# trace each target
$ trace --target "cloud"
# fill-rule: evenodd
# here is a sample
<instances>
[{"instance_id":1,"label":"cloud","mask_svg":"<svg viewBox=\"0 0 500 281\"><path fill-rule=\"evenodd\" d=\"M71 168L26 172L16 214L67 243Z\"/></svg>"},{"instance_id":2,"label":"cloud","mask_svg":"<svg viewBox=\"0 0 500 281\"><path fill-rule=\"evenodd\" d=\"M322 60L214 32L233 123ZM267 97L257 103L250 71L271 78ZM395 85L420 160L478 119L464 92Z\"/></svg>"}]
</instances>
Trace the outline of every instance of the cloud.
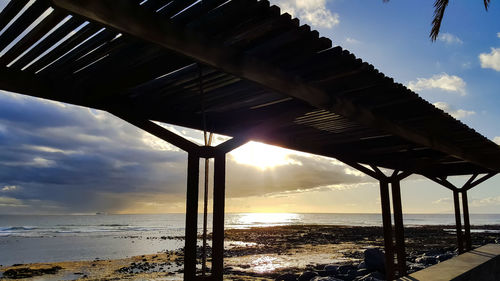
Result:
<instances>
[{"instance_id":1,"label":"cloud","mask_svg":"<svg viewBox=\"0 0 500 281\"><path fill-rule=\"evenodd\" d=\"M4 187L0 189L0 191L4 192L13 191L17 189L18 189L18 187L14 185L8 185L4 186Z\"/></svg>"},{"instance_id":2,"label":"cloud","mask_svg":"<svg viewBox=\"0 0 500 281\"><path fill-rule=\"evenodd\" d=\"M2 207L6 208L4 207L13 208L24 207L27 206L23 204L22 201L14 198L6 197L0 197L0 210Z\"/></svg>"},{"instance_id":3,"label":"cloud","mask_svg":"<svg viewBox=\"0 0 500 281\"><path fill-rule=\"evenodd\" d=\"M480 63L482 68L489 68L493 69L497 71L500 71L500 48L491 48L491 52L489 53L481 53L479 56Z\"/></svg>"},{"instance_id":4,"label":"cloud","mask_svg":"<svg viewBox=\"0 0 500 281\"><path fill-rule=\"evenodd\" d=\"M282 11L290 14L310 24L315 27L319 27L330 28L340 23L339 15L336 13L332 13L326 6L327 0L273 0L272 3L280 7Z\"/></svg>"},{"instance_id":5,"label":"cloud","mask_svg":"<svg viewBox=\"0 0 500 281\"><path fill-rule=\"evenodd\" d=\"M350 37L347 37L345 40L346 43L351 44L357 44L362 43L358 40Z\"/></svg>"},{"instance_id":6,"label":"cloud","mask_svg":"<svg viewBox=\"0 0 500 281\"><path fill-rule=\"evenodd\" d=\"M434 75L430 78L417 78L417 81L410 81L407 86L414 91L418 91L430 89L436 89L443 90L449 92L456 92L462 96L466 96L466 82L461 78L457 76L453 75L449 75L444 73Z\"/></svg>"},{"instance_id":7,"label":"cloud","mask_svg":"<svg viewBox=\"0 0 500 281\"><path fill-rule=\"evenodd\" d=\"M445 102L437 102L432 104L434 105L434 106L446 112L452 116L457 119L460 119L468 117L476 114L476 112L474 111L470 111L462 109L455 110L452 106Z\"/></svg>"},{"instance_id":8,"label":"cloud","mask_svg":"<svg viewBox=\"0 0 500 281\"><path fill-rule=\"evenodd\" d=\"M0 187L9 187L9 197L18 200L24 205L38 206L28 210L34 211L43 205L51 206L61 212L79 212L107 210L119 210L128 204L141 194L152 194L183 195L185 191L186 153L171 148L144 132L107 113L68 105L62 106L37 99L0 92L0 127L5 128L0 131ZM103 194L129 194L116 201L103 199L112 197ZM0 208L0 213L8 213L4 203L4 209ZM12 188L14 185L23 188Z\"/></svg>"},{"instance_id":9,"label":"cloud","mask_svg":"<svg viewBox=\"0 0 500 281\"><path fill-rule=\"evenodd\" d=\"M495 136L497 137L494 137L493 141L499 145L500 145L500 136Z\"/></svg>"},{"instance_id":10,"label":"cloud","mask_svg":"<svg viewBox=\"0 0 500 281\"><path fill-rule=\"evenodd\" d=\"M490 206L496 206L500 205L500 196L495 196L497 197L489 197L481 199L473 199L470 205L475 207Z\"/></svg>"},{"instance_id":11,"label":"cloud","mask_svg":"<svg viewBox=\"0 0 500 281\"><path fill-rule=\"evenodd\" d=\"M498 38L500 38L500 32L498 32L497 35Z\"/></svg>"},{"instance_id":12,"label":"cloud","mask_svg":"<svg viewBox=\"0 0 500 281\"><path fill-rule=\"evenodd\" d=\"M238 165L233 156L228 155L227 174L227 195L230 197L242 197L281 193L286 192L308 192L320 188L327 188L333 190L339 190L347 188L351 185L372 182L371 178L355 172L346 173L346 170L352 170L344 165L333 162L328 158L317 156L306 156L298 154L289 154L288 158L299 164L283 165L277 166L264 172L257 167L245 165Z\"/></svg>"},{"instance_id":13,"label":"cloud","mask_svg":"<svg viewBox=\"0 0 500 281\"><path fill-rule=\"evenodd\" d=\"M437 200L432 202L434 204L452 204L453 202L452 198L448 197L444 198L441 198Z\"/></svg>"},{"instance_id":14,"label":"cloud","mask_svg":"<svg viewBox=\"0 0 500 281\"><path fill-rule=\"evenodd\" d=\"M443 33L439 35L437 39L447 44L463 44L463 42L461 39L454 35L449 33Z\"/></svg>"}]
</instances>

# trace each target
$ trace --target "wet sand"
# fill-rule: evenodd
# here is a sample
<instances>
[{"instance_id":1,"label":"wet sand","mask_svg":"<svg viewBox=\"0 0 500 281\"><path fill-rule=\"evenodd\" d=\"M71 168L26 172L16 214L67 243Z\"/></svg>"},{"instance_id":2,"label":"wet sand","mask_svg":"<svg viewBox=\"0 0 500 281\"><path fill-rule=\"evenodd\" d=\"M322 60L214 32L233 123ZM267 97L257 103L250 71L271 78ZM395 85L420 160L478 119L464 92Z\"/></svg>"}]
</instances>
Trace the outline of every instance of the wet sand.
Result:
<instances>
[{"instance_id":1,"label":"wet sand","mask_svg":"<svg viewBox=\"0 0 500 281\"><path fill-rule=\"evenodd\" d=\"M374 247L383 248L382 227L362 227L306 225L304 226L284 226L226 230L225 273L225 280L273 280L280 275L286 273L298 274L306 270L318 270L329 264L357 264L363 260L363 253L365 249ZM76 261L28 264L0 267L3 278L36 275L32 277L16 280L182 280L183 250L111 260ZM451 226L421 226L405 228L408 262L413 262L421 256L430 253L451 253L455 251L456 238ZM500 225L473 226L472 240L474 247L490 243L500 243ZM475 229L483 230L476 233Z\"/></svg>"}]
</instances>

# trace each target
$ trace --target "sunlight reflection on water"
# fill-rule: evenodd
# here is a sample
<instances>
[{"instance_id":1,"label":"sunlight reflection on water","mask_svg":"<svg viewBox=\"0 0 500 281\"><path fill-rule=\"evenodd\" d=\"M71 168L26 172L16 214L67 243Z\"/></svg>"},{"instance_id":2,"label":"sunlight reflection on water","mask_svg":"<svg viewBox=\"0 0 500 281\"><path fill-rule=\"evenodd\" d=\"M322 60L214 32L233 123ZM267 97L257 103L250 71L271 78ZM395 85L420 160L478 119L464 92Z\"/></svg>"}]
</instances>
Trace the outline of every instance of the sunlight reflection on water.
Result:
<instances>
[{"instance_id":1,"label":"sunlight reflection on water","mask_svg":"<svg viewBox=\"0 0 500 281\"><path fill-rule=\"evenodd\" d=\"M257 225L261 226L266 225L276 225L289 224L301 219L300 218L300 215L293 213L246 213L241 215L238 219L238 224L243 225Z\"/></svg>"}]
</instances>

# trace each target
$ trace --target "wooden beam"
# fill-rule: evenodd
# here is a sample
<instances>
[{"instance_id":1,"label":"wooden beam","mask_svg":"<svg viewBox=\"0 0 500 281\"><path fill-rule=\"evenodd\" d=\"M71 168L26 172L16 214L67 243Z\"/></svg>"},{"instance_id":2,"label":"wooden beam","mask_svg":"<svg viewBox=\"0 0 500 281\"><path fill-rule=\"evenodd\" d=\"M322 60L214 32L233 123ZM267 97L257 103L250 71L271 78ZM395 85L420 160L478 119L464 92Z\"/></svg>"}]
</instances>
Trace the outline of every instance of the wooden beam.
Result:
<instances>
[{"instance_id":1,"label":"wooden beam","mask_svg":"<svg viewBox=\"0 0 500 281\"><path fill-rule=\"evenodd\" d=\"M358 163L349 161L347 160L341 160L337 158L337 159L341 161L345 164L350 166L361 172L362 172L371 177L375 179L380 180L384 178L385 177L381 177L377 172L370 169Z\"/></svg>"},{"instance_id":2,"label":"wooden beam","mask_svg":"<svg viewBox=\"0 0 500 281\"><path fill-rule=\"evenodd\" d=\"M238 137L233 137L233 138L226 141L220 144L215 147L216 149L217 150L223 153L227 153L249 142L249 140L248 138Z\"/></svg>"},{"instance_id":3,"label":"wooden beam","mask_svg":"<svg viewBox=\"0 0 500 281\"><path fill-rule=\"evenodd\" d=\"M466 190L477 177L479 174L476 173L472 175L462 187L462 189Z\"/></svg>"},{"instance_id":4,"label":"wooden beam","mask_svg":"<svg viewBox=\"0 0 500 281\"><path fill-rule=\"evenodd\" d=\"M497 174L498 173L489 173L487 174L473 182L470 183L465 190L466 191L471 189L483 182L489 179Z\"/></svg>"},{"instance_id":5,"label":"wooden beam","mask_svg":"<svg viewBox=\"0 0 500 281\"><path fill-rule=\"evenodd\" d=\"M485 155L479 155L465 151L451 142L442 138L437 138L430 134L407 126L403 126L374 113L360 105L355 104L345 96L335 97L325 89L310 84L266 62L210 40L206 38L201 34L191 30L180 28L168 22L168 20L138 7L127 1L101 0L52 0L55 6L116 29L124 33L143 39L192 58L205 64L221 69L226 72L258 83L273 90L283 93L304 101L316 107L333 111L366 126L380 129L402 137L411 141L493 170L500 170L500 162Z\"/></svg>"},{"instance_id":6,"label":"wooden beam","mask_svg":"<svg viewBox=\"0 0 500 281\"><path fill-rule=\"evenodd\" d=\"M433 181L455 192L456 191L458 190L454 185L444 178L440 178L431 176L428 176L424 175L424 176Z\"/></svg>"},{"instance_id":7,"label":"wooden beam","mask_svg":"<svg viewBox=\"0 0 500 281\"><path fill-rule=\"evenodd\" d=\"M394 177L400 181L413 174L413 171L404 171L400 173L394 176Z\"/></svg>"},{"instance_id":8,"label":"wooden beam","mask_svg":"<svg viewBox=\"0 0 500 281\"><path fill-rule=\"evenodd\" d=\"M1 66L0 67L0 90L3 90L24 95L66 103L93 108L96 109L105 110L97 104L89 104L77 89L72 89L72 94L67 94L67 90L65 87L67 82L60 81L56 81L40 75L35 75L18 70Z\"/></svg>"},{"instance_id":9,"label":"wooden beam","mask_svg":"<svg viewBox=\"0 0 500 281\"><path fill-rule=\"evenodd\" d=\"M0 66L0 89L12 92L46 99L50 99L58 101L62 101L56 96L54 94L53 88L50 82L42 79L34 75L20 71L15 71L4 66Z\"/></svg>"},{"instance_id":10,"label":"wooden beam","mask_svg":"<svg viewBox=\"0 0 500 281\"><path fill-rule=\"evenodd\" d=\"M137 127L142 129L151 134L181 149L191 154L197 154L200 149L200 146L178 135L151 121L144 119L139 118L129 115L121 113L111 112L111 113L129 123Z\"/></svg>"}]
</instances>

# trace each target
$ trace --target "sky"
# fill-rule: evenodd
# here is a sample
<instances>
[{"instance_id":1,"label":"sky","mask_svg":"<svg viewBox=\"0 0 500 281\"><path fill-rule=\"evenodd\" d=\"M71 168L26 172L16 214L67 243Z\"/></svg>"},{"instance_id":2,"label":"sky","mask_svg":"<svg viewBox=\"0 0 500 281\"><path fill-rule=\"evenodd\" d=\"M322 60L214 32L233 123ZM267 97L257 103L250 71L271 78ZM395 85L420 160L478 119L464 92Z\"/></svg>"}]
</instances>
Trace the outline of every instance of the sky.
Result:
<instances>
[{"instance_id":1,"label":"sky","mask_svg":"<svg viewBox=\"0 0 500 281\"><path fill-rule=\"evenodd\" d=\"M0 91L0 214L85 214L98 212L121 213L155 213L184 212L187 158L186 153L105 112ZM488 13L484 10L483 1L452 1L447 9L438 39L433 43L428 38L433 12L433 0L355 1L349 0L275 0L272 2L332 40L334 45L339 45L416 92L424 98L492 140L500 144L500 110L500 5L493 0ZM379 183L336 160L251 142L227 155L227 187L226 212L299 212L380 213ZM402 181L403 212L408 213L452 213L452 192L417 175ZM500 175L468 192L471 213L500 213ZM201 144L202 132L163 124L166 128ZM450 179L457 184L465 182L464 176ZM228 138L217 136L217 144ZM8 1L0 0L0 10Z\"/></svg>"}]
</instances>

